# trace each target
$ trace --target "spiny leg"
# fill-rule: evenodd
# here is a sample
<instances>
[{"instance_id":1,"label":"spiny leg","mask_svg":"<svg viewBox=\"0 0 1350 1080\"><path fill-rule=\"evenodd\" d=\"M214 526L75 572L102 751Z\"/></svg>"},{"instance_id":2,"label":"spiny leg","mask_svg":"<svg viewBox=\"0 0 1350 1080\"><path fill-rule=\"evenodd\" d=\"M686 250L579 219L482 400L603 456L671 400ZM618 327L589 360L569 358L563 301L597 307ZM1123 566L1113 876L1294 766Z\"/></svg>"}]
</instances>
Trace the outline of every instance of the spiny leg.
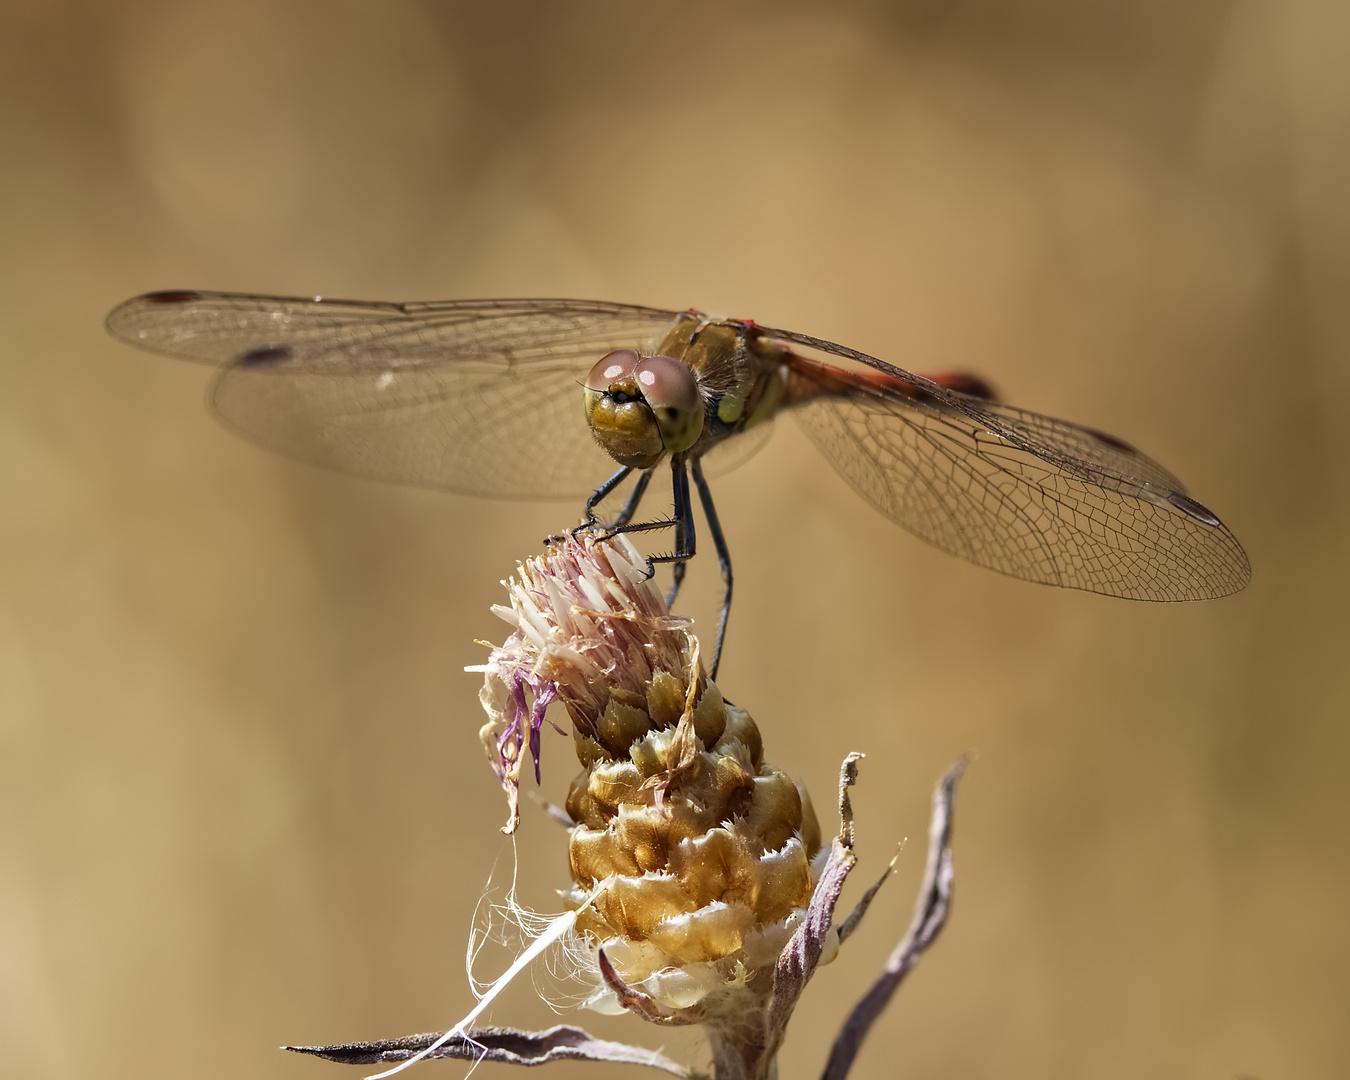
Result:
<instances>
[{"instance_id":1,"label":"spiny leg","mask_svg":"<svg viewBox=\"0 0 1350 1080\"><path fill-rule=\"evenodd\" d=\"M596 527L598 523L594 510L597 504L615 489L632 472L632 467L625 467L620 469L603 483L587 500L585 508L585 519L583 523L571 529L565 534L554 534L545 539L545 544L560 542L567 536L575 538L581 533Z\"/></svg>"},{"instance_id":2,"label":"spiny leg","mask_svg":"<svg viewBox=\"0 0 1350 1080\"><path fill-rule=\"evenodd\" d=\"M652 478L655 468L644 470L635 485L633 490L615 520L606 527L611 529L625 527L630 523Z\"/></svg>"},{"instance_id":3,"label":"spiny leg","mask_svg":"<svg viewBox=\"0 0 1350 1080\"><path fill-rule=\"evenodd\" d=\"M725 586L724 601L719 622L715 649L708 678L715 680L720 662L732 598L733 584L732 568L728 550L709 488L704 477L700 458L694 458L691 463L691 469L709 531L713 540ZM683 567L684 563L678 563L676 568Z\"/></svg>"},{"instance_id":4,"label":"spiny leg","mask_svg":"<svg viewBox=\"0 0 1350 1080\"><path fill-rule=\"evenodd\" d=\"M599 524L594 513L595 506L609 494L632 471L632 467L626 467L614 475L591 496L587 503L587 523L573 530L573 535L588 528L597 530L601 540L620 534L643 532L678 527L678 522L675 518L645 522L632 523L631 519L636 511L654 474L654 467L643 471L615 520L604 525Z\"/></svg>"},{"instance_id":5,"label":"spiny leg","mask_svg":"<svg viewBox=\"0 0 1350 1080\"><path fill-rule=\"evenodd\" d=\"M573 537L586 530L598 528L609 535L624 530L629 524L650 482L653 469L644 470L615 520L603 526L599 525L595 512L596 506L619 486L633 472L633 467L625 466L610 477L587 499L585 510L585 522L569 531ZM557 541L562 537L555 536L548 539Z\"/></svg>"},{"instance_id":6,"label":"spiny leg","mask_svg":"<svg viewBox=\"0 0 1350 1080\"><path fill-rule=\"evenodd\" d=\"M686 550L686 536L692 536L692 507L689 501L687 476L682 461L678 468L672 459L673 515L675 522L675 543L674 554L676 558ZM667 609L671 609L682 585L687 569L687 561L674 561L672 568L672 585L666 600Z\"/></svg>"},{"instance_id":7,"label":"spiny leg","mask_svg":"<svg viewBox=\"0 0 1350 1080\"><path fill-rule=\"evenodd\" d=\"M673 512L671 520L631 523L632 518L651 480L654 469L644 470L623 508L612 523L600 527L604 539L619 534L650 531L675 527L675 548L673 554L652 556L647 559L648 577L655 575L655 563L672 562L674 582L667 600L667 608L672 605L683 580L686 561L695 554L695 533L689 489L687 463L683 455L675 455L671 459L673 502ZM587 501L586 510L587 523L571 531L573 535L588 528L596 528L598 524L594 511L596 505L615 489L632 471L632 467L624 467L608 479Z\"/></svg>"},{"instance_id":8,"label":"spiny leg","mask_svg":"<svg viewBox=\"0 0 1350 1080\"><path fill-rule=\"evenodd\" d=\"M671 458L673 510L673 523L675 530L675 548L672 554L649 557L648 563L653 572L656 563L673 562L673 584L667 599L667 607L672 607L684 576L685 562L696 553L696 539L689 491L687 465L684 455L680 454Z\"/></svg>"},{"instance_id":9,"label":"spiny leg","mask_svg":"<svg viewBox=\"0 0 1350 1080\"><path fill-rule=\"evenodd\" d=\"M586 523L580 528L587 528L595 526L597 522L595 507L628 477L633 470L632 466L624 466L603 483L588 499L585 507ZM645 488L645 484L639 480L638 492ZM629 505L625 504L625 511L629 510Z\"/></svg>"},{"instance_id":10,"label":"spiny leg","mask_svg":"<svg viewBox=\"0 0 1350 1080\"><path fill-rule=\"evenodd\" d=\"M671 609L682 585L687 570L687 560L674 561L672 568L672 585L667 597L667 609ZM677 542L679 537L677 532Z\"/></svg>"}]
</instances>

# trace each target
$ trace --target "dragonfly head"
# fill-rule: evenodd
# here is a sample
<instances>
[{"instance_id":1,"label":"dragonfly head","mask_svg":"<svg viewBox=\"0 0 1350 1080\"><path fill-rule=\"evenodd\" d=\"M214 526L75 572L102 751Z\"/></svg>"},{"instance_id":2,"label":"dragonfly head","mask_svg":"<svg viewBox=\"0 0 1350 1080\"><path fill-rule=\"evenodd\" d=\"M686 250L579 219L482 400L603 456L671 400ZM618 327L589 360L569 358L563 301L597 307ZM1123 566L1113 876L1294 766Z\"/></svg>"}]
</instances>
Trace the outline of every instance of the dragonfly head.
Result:
<instances>
[{"instance_id":1,"label":"dragonfly head","mask_svg":"<svg viewBox=\"0 0 1350 1080\"><path fill-rule=\"evenodd\" d=\"M680 453L692 447L703 431L704 408L694 373L677 359L661 355L643 358L634 350L617 350L606 355L593 367L586 381L585 406L587 420L599 444L622 465L643 469L653 467L665 453Z\"/></svg>"}]
</instances>

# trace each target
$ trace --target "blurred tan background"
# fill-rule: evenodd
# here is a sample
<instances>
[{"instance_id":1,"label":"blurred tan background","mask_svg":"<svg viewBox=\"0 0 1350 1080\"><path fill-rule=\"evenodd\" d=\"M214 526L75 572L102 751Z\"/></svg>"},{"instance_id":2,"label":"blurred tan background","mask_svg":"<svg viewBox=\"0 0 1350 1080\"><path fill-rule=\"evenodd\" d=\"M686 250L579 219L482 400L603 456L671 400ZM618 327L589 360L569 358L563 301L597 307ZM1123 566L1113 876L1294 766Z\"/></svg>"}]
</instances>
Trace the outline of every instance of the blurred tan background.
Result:
<instances>
[{"instance_id":1,"label":"blurred tan background","mask_svg":"<svg viewBox=\"0 0 1350 1080\"><path fill-rule=\"evenodd\" d=\"M916 369L977 368L1013 402L1118 433L1158 457L1232 525L1255 565L1246 593L1202 606L1142 606L1006 581L925 548L861 504L787 421L760 457L716 485L739 585L722 684L761 721L770 758L812 786L828 830L838 759L862 749L859 883L877 873L905 835L900 871L838 963L820 971L795 1022L782 1075L816 1076L837 1024L910 918L932 782L962 750L979 752L958 804L955 918L868 1042L857 1076L1282 1079L1350 1075L1350 840L1346 398L1350 380L1350 8L1337 0L932 0L716 4L6 0L0 21L0 1075L19 1079L357 1075L275 1047L443 1029L470 1006L463 947L485 880L510 877L512 846L496 832L506 809L476 742L479 638L501 638L499 581L577 506L496 503L376 486L281 461L229 436L202 408L207 372L117 346L100 325L114 303L148 289L193 287L397 299L564 294L721 311L842 341ZM549 909L566 875L562 834L528 810L519 847L521 900ZM696 1058L696 1039L583 1013L570 1021ZM539 1027L555 1021L524 985L493 1011L496 1022ZM718 586L710 554L694 564L686 607L709 626ZM551 740L544 788L557 798L574 769L562 739Z\"/></svg>"}]
</instances>

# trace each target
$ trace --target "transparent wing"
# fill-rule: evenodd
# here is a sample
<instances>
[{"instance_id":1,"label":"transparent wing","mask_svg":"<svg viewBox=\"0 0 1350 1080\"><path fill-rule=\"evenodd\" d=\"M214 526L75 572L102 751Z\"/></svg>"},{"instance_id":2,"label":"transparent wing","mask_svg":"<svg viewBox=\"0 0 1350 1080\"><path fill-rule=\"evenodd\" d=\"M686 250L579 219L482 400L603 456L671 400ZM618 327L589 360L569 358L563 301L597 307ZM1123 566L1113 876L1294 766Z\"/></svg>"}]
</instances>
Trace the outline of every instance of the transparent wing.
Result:
<instances>
[{"instance_id":1,"label":"transparent wing","mask_svg":"<svg viewBox=\"0 0 1350 1080\"><path fill-rule=\"evenodd\" d=\"M213 406L227 425L256 442L293 457L360 476L491 497L571 497L591 492L616 466L592 439L583 415L581 382L595 361L612 348L648 346L676 317L676 312L603 302L559 300L499 300L409 304L375 303L195 292L149 294L121 305L107 319L112 334L141 348L221 368L212 392Z\"/></svg>"},{"instance_id":2,"label":"transparent wing","mask_svg":"<svg viewBox=\"0 0 1350 1080\"><path fill-rule=\"evenodd\" d=\"M1134 599L1185 600L1219 597L1243 588L1251 574L1240 543L1215 515L1187 496L1174 476L1129 445L1103 433L950 390L851 349L800 334L761 328L761 333L853 361L882 376L852 378L833 367L795 356L793 362L800 375L825 387L819 396L808 397L796 413L801 426L847 481L882 513L933 545L982 566L1026 580Z\"/></svg>"},{"instance_id":3,"label":"transparent wing","mask_svg":"<svg viewBox=\"0 0 1350 1080\"><path fill-rule=\"evenodd\" d=\"M708 476L719 477L741 467L759 452L768 442L774 432L774 422L767 419L713 446L702 458L704 470Z\"/></svg>"}]
</instances>

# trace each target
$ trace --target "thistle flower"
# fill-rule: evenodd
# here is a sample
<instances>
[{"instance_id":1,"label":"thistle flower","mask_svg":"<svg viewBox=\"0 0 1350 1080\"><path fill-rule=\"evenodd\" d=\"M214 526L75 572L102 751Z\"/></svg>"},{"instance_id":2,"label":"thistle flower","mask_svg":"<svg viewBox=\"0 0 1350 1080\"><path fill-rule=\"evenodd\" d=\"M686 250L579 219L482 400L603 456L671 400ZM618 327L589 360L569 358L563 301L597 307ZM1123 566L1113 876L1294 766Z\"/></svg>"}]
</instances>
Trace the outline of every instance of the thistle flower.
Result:
<instances>
[{"instance_id":1,"label":"thistle flower","mask_svg":"<svg viewBox=\"0 0 1350 1080\"><path fill-rule=\"evenodd\" d=\"M690 1078L691 1071L653 1051L595 1039L578 1028L560 1026L539 1033L471 1026L505 985L543 952L564 941L594 979L588 1004L603 1011L628 1011L659 1025L700 1023L709 1037L716 1080L760 1080L775 1074L775 1058L796 1003L816 968L830 959L856 926L888 872L866 892L849 918L835 928L833 910L855 861L849 793L861 755L849 755L842 768L839 792L840 833L826 848L806 790L765 761L760 731L747 711L727 701L703 670L691 621L670 615L643 559L623 536L601 540L560 539L548 552L523 564L508 586L511 605L492 609L512 626L512 633L477 670L486 676L480 699L489 716L480 736L508 798L507 833L519 828L519 789L524 768L540 777L543 727L554 704L566 711L580 768L565 801L571 881L561 893L569 910L549 924L461 1022L444 1034L293 1050L346 1062L397 1062L382 1078L426 1057L452 1057L532 1065L563 1058L632 1062ZM951 891L950 810L961 761L938 786L925 884L910 929L837 1038L825 1076L843 1080L873 1019L945 922Z\"/></svg>"},{"instance_id":2,"label":"thistle flower","mask_svg":"<svg viewBox=\"0 0 1350 1080\"><path fill-rule=\"evenodd\" d=\"M728 702L703 672L690 621L670 616L637 551L622 536L605 542L568 539L521 567L520 579L510 582L511 608L495 608L516 630L489 658L481 699L491 718L481 734L511 802L508 832L518 824L518 788L527 753L537 773L544 711L557 700L570 716L580 771L566 799L572 881L563 898L579 915L575 929L604 957L610 972L652 1002L658 1017L674 1023L703 1022L746 1009L747 1000L765 996L772 982L764 976L803 917L822 863L820 829L806 791L764 760L761 734L748 712ZM601 1007L614 1001L614 991L602 980L591 1003Z\"/></svg>"}]
</instances>

